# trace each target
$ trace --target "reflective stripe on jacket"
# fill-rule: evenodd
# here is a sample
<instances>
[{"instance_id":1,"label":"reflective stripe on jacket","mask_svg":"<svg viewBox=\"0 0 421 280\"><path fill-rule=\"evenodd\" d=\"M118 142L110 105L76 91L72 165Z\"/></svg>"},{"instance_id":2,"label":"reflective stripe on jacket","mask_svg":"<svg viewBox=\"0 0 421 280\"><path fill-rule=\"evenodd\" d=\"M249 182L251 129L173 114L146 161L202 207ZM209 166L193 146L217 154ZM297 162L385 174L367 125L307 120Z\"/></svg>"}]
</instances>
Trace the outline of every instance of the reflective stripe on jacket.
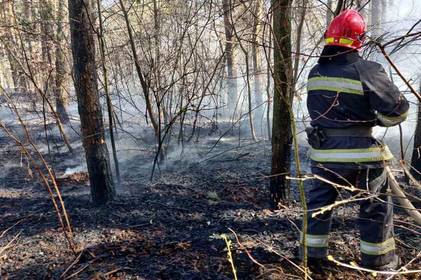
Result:
<instances>
[{"instance_id":1,"label":"reflective stripe on jacket","mask_svg":"<svg viewBox=\"0 0 421 280\"><path fill-rule=\"evenodd\" d=\"M318 63L310 72L307 86L308 92L307 105L313 127L346 129L352 127L395 126L406 119L409 106L408 102L395 85L390 80L384 69L380 64L362 59L357 52L346 48L331 46L327 46L323 51ZM310 157L313 161L331 163L366 163L381 162L393 158L388 148L377 140L371 137L354 135L350 137L329 137L320 146L310 149Z\"/></svg>"}]
</instances>

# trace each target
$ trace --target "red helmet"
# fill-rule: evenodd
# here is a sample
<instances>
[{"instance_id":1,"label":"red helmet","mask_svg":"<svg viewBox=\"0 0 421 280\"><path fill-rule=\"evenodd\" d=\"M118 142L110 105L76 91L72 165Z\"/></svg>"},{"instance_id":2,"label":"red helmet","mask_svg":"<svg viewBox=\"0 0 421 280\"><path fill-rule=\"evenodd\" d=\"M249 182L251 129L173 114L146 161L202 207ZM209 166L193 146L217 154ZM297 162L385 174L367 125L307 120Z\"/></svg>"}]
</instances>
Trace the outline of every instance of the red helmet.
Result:
<instances>
[{"instance_id":1,"label":"red helmet","mask_svg":"<svg viewBox=\"0 0 421 280\"><path fill-rule=\"evenodd\" d=\"M366 25L363 17L358 11L354 10L344 10L337 16L333 19L328 28L325 34L325 41L326 45L331 45L347 47L353 49L357 49L361 47L365 38L366 29Z\"/></svg>"}]
</instances>

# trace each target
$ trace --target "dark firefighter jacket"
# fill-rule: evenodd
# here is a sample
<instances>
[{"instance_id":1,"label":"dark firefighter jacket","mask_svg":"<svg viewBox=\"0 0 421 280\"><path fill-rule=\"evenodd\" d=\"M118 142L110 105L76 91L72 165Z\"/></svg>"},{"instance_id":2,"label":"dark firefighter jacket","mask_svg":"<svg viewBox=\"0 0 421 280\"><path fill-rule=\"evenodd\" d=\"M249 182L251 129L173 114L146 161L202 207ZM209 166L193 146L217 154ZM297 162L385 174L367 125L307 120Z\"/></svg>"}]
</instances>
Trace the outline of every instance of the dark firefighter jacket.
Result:
<instances>
[{"instance_id":1,"label":"dark firefighter jacket","mask_svg":"<svg viewBox=\"0 0 421 280\"><path fill-rule=\"evenodd\" d=\"M307 86L308 90L307 106L311 119L311 126L330 130L350 131L349 135L335 135L331 137L324 137L319 145L310 149L310 157L313 162L327 164L331 163L350 166L380 165L384 162L393 158L388 147L369 135L359 135L358 129L367 130L377 125L388 127L399 124L406 119L409 106L408 102L395 85L391 82L382 66L376 62L368 61L360 57L358 52L346 48L331 46L326 46L323 51L318 63L310 72Z\"/></svg>"}]
</instances>

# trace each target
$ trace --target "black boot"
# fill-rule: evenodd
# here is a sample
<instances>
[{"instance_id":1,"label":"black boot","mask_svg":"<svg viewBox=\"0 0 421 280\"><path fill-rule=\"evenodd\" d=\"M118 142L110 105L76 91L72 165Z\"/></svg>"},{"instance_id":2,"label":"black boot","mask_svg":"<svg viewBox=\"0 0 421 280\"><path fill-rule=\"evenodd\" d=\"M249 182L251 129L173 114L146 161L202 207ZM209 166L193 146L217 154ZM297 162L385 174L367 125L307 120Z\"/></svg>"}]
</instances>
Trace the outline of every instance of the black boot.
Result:
<instances>
[{"instance_id":1,"label":"black boot","mask_svg":"<svg viewBox=\"0 0 421 280\"><path fill-rule=\"evenodd\" d=\"M383 265L377 266L370 265L364 266L364 265L362 266L373 270L382 271L394 271L398 270L402 263L400 257L397 255L395 255L392 260L388 263Z\"/></svg>"}]
</instances>

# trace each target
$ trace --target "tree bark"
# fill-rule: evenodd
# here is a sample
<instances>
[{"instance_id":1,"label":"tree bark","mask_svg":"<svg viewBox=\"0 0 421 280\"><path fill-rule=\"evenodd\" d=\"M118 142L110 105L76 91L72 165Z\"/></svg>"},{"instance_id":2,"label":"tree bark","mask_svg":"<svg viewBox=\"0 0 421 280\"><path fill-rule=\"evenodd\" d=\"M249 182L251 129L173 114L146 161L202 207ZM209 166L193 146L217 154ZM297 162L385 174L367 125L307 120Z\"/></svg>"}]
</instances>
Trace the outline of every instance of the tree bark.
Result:
<instances>
[{"instance_id":1,"label":"tree bark","mask_svg":"<svg viewBox=\"0 0 421 280\"><path fill-rule=\"evenodd\" d=\"M346 0L338 0L338 1L335 11L334 9L334 13L333 16L335 17L340 14L340 12L344 10L346 6Z\"/></svg>"},{"instance_id":2,"label":"tree bark","mask_svg":"<svg viewBox=\"0 0 421 280\"><path fill-rule=\"evenodd\" d=\"M412 172L413 176L418 180L421 180L421 103L419 100L418 102L418 106L417 123L415 131L414 142L414 146L411 160ZM421 81L420 83L420 93L421 91Z\"/></svg>"},{"instance_id":3,"label":"tree bark","mask_svg":"<svg viewBox=\"0 0 421 280\"><path fill-rule=\"evenodd\" d=\"M291 49L291 6L292 0L272 0L273 14L274 50L274 96L273 113L272 136L272 162L270 186L272 207L276 207L281 199L285 199L290 185L284 176L290 172L290 162L292 141L291 124L291 114L293 97L291 87L293 80Z\"/></svg>"},{"instance_id":4,"label":"tree bark","mask_svg":"<svg viewBox=\"0 0 421 280\"><path fill-rule=\"evenodd\" d=\"M333 18L332 5L332 0L328 0L327 3L326 21L326 26L330 26L329 25Z\"/></svg>"},{"instance_id":5,"label":"tree bark","mask_svg":"<svg viewBox=\"0 0 421 280\"><path fill-rule=\"evenodd\" d=\"M254 106L257 107L255 111L255 116L254 118L258 124L259 123L258 127L262 127L263 111L264 108L262 104L263 102L262 88L262 83L261 78L262 80L260 60L259 53L260 55L259 48L260 20L263 4L261 0L256 0L253 16L254 16L253 23L252 48L253 73L254 79L254 86L253 90L254 90L253 94L254 98Z\"/></svg>"},{"instance_id":6,"label":"tree bark","mask_svg":"<svg viewBox=\"0 0 421 280\"><path fill-rule=\"evenodd\" d=\"M115 195L114 185L111 173L108 150L105 141L103 120L99 97L97 78L97 73L95 59L95 41L90 18L92 11L91 1L87 0L68 0L72 48L74 66L75 86L78 103L78 108L81 121L81 126L83 138L83 143L90 180L92 200L96 204L104 204L113 199Z\"/></svg>"},{"instance_id":7,"label":"tree bark","mask_svg":"<svg viewBox=\"0 0 421 280\"><path fill-rule=\"evenodd\" d=\"M233 37L234 39L233 28L233 23L231 22L232 16L232 9L231 0L223 0L223 4L224 22L226 42L225 45L225 50L227 70L227 91L228 99L227 97L228 107L229 111L235 114L236 106L238 102L237 83L237 70L235 61L234 48Z\"/></svg>"},{"instance_id":8,"label":"tree bark","mask_svg":"<svg viewBox=\"0 0 421 280\"><path fill-rule=\"evenodd\" d=\"M376 1L371 1L371 18L372 32L372 36L375 38L379 37L381 34L381 5L380 1L382 1L383 0L380 0Z\"/></svg>"},{"instance_id":9,"label":"tree bark","mask_svg":"<svg viewBox=\"0 0 421 280\"><path fill-rule=\"evenodd\" d=\"M26 84L24 74L22 69L17 60L16 55L14 48L17 44L17 41L15 37L15 33L13 27L15 24L13 12L13 7L14 3L10 0L7 0L0 3L1 11L2 18L1 19L4 25L9 27L8 30L5 30L2 35L2 41L4 45L10 67L12 78L13 83L13 87L15 91L26 90Z\"/></svg>"},{"instance_id":10,"label":"tree bark","mask_svg":"<svg viewBox=\"0 0 421 280\"><path fill-rule=\"evenodd\" d=\"M66 75L65 66L65 62L62 45L64 41L63 26L64 5L64 1L58 1L57 20L56 40L55 45L55 69L56 67L55 80L54 93L56 104L56 111L62 123L69 123L69 117L65 107L66 101L65 94L63 88L65 85L65 79Z\"/></svg>"}]
</instances>

